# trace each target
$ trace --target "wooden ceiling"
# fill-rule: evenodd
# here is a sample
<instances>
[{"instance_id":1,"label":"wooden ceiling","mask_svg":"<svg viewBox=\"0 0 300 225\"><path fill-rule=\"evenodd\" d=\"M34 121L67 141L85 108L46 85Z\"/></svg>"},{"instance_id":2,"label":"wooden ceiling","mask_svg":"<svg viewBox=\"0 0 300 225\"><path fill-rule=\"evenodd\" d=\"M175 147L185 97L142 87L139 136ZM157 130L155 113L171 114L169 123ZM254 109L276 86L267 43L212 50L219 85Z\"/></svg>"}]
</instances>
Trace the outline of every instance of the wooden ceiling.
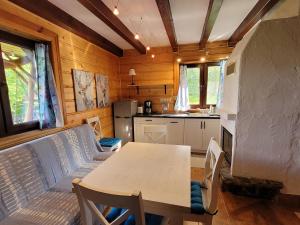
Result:
<instances>
[{"instance_id":1,"label":"wooden ceiling","mask_svg":"<svg viewBox=\"0 0 300 225\"><path fill-rule=\"evenodd\" d=\"M226 10L231 10L232 18L235 18L235 12L233 8L232 1L241 1L239 0L192 0L188 1L170 0L114 0L69 0L62 1L54 0L32 0L28 1L20 0L8 0L23 8L54 23L119 56L123 56L123 49L134 48L141 54L146 54L146 46L156 47L170 45L175 53L179 44L195 43L196 38L200 49L204 49L212 34L217 37L216 40L227 40L231 46L236 44L279 0L249 0L247 5L244 3L245 13L236 17L243 19L234 23L238 25L232 31L229 39L226 35L215 35L219 33L214 28L216 23L220 24L221 17ZM115 16L112 12L112 10L116 3L120 11L120 16ZM133 37L137 32L142 38L138 40ZM83 11L85 11L85 15L77 15ZM72 7L77 8L75 13Z\"/></svg>"}]
</instances>

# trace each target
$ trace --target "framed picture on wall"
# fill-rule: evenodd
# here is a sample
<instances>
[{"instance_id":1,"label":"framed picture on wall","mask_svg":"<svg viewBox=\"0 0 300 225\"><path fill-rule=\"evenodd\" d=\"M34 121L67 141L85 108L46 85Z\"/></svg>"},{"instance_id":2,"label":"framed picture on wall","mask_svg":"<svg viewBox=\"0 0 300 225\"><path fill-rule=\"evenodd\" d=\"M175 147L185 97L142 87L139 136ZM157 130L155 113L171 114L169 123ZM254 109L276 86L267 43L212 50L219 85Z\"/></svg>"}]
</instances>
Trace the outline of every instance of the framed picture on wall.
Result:
<instances>
[{"instance_id":1,"label":"framed picture on wall","mask_svg":"<svg viewBox=\"0 0 300 225\"><path fill-rule=\"evenodd\" d=\"M95 108L95 104L93 100L93 94L92 96L93 90L93 83L94 77L92 73L84 71L73 69L72 72L73 73L74 87L76 103L76 110L79 111L83 111Z\"/></svg>"},{"instance_id":2,"label":"framed picture on wall","mask_svg":"<svg viewBox=\"0 0 300 225\"><path fill-rule=\"evenodd\" d=\"M104 75L97 74L95 75L96 79L96 83L97 101L97 105L99 108L104 107L106 107L110 105L109 96L109 90L108 77Z\"/></svg>"}]
</instances>

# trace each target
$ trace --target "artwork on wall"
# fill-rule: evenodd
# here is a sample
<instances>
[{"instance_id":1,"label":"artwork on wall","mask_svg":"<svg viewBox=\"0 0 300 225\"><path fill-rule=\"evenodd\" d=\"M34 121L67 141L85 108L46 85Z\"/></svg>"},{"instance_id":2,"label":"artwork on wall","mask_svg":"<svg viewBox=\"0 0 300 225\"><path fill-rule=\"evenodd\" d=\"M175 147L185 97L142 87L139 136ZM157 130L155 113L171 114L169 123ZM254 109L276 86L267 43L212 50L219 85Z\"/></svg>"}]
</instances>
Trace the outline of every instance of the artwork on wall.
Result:
<instances>
[{"instance_id":1,"label":"artwork on wall","mask_svg":"<svg viewBox=\"0 0 300 225\"><path fill-rule=\"evenodd\" d=\"M108 77L103 75L97 74L96 75L96 82L97 100L97 106L100 107L105 107L109 106L110 102L109 101L109 92Z\"/></svg>"},{"instance_id":2,"label":"artwork on wall","mask_svg":"<svg viewBox=\"0 0 300 225\"><path fill-rule=\"evenodd\" d=\"M76 103L76 107L77 111L83 111L91 109L93 109L95 106L92 93L93 89L92 85L94 77L92 73L84 71L72 69L73 74L74 86Z\"/></svg>"}]
</instances>

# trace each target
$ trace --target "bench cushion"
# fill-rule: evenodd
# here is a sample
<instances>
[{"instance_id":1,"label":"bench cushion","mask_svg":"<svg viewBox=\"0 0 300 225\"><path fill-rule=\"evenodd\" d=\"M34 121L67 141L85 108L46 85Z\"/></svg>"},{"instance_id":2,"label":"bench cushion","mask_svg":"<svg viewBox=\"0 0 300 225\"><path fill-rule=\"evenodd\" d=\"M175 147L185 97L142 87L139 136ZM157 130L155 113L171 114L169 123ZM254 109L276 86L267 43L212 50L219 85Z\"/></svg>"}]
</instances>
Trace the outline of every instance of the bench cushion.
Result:
<instances>
[{"instance_id":1,"label":"bench cushion","mask_svg":"<svg viewBox=\"0 0 300 225\"><path fill-rule=\"evenodd\" d=\"M0 159L0 220L27 204L31 200L42 194L46 191L47 187L47 183L44 175L41 168L40 162L37 156L34 152L29 149L28 144L8 151L1 152Z\"/></svg>"},{"instance_id":2,"label":"bench cushion","mask_svg":"<svg viewBox=\"0 0 300 225\"><path fill-rule=\"evenodd\" d=\"M119 138L103 138L99 141L101 146L106 147L112 147L119 144L121 141L121 139Z\"/></svg>"},{"instance_id":3,"label":"bench cushion","mask_svg":"<svg viewBox=\"0 0 300 225\"><path fill-rule=\"evenodd\" d=\"M100 164L102 162L97 162L93 163L85 164L85 166L75 171L69 176L67 176L62 179L53 186L50 190L50 191L63 192L67 192L71 193L72 191L73 186L72 183L73 179L78 178L82 178L90 172Z\"/></svg>"},{"instance_id":4,"label":"bench cushion","mask_svg":"<svg viewBox=\"0 0 300 225\"><path fill-rule=\"evenodd\" d=\"M0 225L41 225L45 224L50 225L79 225L80 223L79 206L77 200L76 195L69 193L46 192L30 202L27 206L20 209L15 212L4 220L0 222Z\"/></svg>"}]
</instances>

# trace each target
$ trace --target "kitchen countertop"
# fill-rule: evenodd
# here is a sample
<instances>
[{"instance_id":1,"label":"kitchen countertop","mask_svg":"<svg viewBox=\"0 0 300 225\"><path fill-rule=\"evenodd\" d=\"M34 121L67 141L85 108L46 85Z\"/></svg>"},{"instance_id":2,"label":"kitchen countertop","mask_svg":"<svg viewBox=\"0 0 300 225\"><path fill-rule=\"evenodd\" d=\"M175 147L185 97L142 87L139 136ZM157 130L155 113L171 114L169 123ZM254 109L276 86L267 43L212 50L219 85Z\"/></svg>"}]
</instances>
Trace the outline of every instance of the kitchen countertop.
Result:
<instances>
[{"instance_id":1,"label":"kitchen countertop","mask_svg":"<svg viewBox=\"0 0 300 225\"><path fill-rule=\"evenodd\" d=\"M192 119L196 118L209 119L220 119L220 115L216 114L210 115L211 114L195 113L177 113L179 114L173 113L169 113L163 114L156 113L152 114L138 114L133 117L137 117L158 118L180 118L187 119L191 118Z\"/></svg>"}]
</instances>

